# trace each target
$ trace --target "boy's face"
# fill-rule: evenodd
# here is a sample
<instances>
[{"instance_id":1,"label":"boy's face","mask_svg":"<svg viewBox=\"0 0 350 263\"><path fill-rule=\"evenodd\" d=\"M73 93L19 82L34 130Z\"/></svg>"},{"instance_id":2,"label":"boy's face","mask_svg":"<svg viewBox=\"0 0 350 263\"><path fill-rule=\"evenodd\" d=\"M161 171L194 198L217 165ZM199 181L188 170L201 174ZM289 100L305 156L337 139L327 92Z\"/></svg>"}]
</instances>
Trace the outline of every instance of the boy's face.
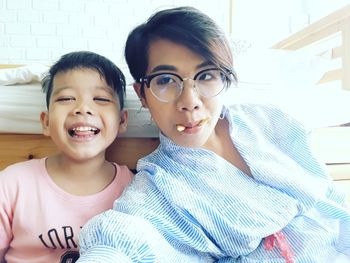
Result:
<instances>
[{"instance_id":1,"label":"boy's face","mask_svg":"<svg viewBox=\"0 0 350 263\"><path fill-rule=\"evenodd\" d=\"M69 158L76 160L83 160L93 158L97 156L104 157L106 148L113 142L119 132L125 132L127 123L127 111L120 111L119 99L98 72L91 69L84 68L82 69L76 69L56 74L53 81L53 88L48 111L41 113L41 120L44 135L50 136L58 148Z\"/></svg>"}]
</instances>

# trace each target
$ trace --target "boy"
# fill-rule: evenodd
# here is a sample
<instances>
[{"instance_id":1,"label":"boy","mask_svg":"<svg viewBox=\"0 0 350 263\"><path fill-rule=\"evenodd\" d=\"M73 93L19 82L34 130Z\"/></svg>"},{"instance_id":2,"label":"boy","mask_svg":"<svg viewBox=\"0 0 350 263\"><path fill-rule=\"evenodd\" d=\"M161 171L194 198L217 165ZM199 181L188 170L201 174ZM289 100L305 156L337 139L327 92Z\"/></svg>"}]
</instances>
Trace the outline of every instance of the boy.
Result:
<instances>
[{"instance_id":1,"label":"boy","mask_svg":"<svg viewBox=\"0 0 350 263\"><path fill-rule=\"evenodd\" d=\"M114 200L119 197L125 187L130 181L133 175L126 166L120 166L105 160L105 150L115 139L118 133L126 130L128 113L123 109L125 93L125 78L122 72L107 58L91 52L73 52L65 55L55 64L51 68L48 74L42 81L43 90L46 94L47 112L42 112L40 116L44 135L50 136L60 152L56 155L11 165L0 173L0 262L4 260L8 263L21 262L75 262L78 258L78 234L80 229L89 218L112 207Z\"/></svg>"}]
</instances>

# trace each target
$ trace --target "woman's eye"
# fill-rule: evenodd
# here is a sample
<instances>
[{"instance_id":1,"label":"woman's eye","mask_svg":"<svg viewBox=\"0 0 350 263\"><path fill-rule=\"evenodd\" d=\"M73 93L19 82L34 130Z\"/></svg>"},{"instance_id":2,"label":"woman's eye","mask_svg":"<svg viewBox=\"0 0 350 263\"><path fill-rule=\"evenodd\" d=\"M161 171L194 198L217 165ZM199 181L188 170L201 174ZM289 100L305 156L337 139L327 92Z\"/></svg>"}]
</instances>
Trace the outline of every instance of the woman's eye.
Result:
<instances>
[{"instance_id":1,"label":"woman's eye","mask_svg":"<svg viewBox=\"0 0 350 263\"><path fill-rule=\"evenodd\" d=\"M200 80L206 81L207 80L211 80L213 78L212 74L211 74L207 72L202 74L197 78Z\"/></svg>"},{"instance_id":2,"label":"woman's eye","mask_svg":"<svg viewBox=\"0 0 350 263\"><path fill-rule=\"evenodd\" d=\"M173 78L170 76L164 75L166 76L161 76L158 78L156 80L157 85L167 85L172 83L175 82Z\"/></svg>"}]
</instances>

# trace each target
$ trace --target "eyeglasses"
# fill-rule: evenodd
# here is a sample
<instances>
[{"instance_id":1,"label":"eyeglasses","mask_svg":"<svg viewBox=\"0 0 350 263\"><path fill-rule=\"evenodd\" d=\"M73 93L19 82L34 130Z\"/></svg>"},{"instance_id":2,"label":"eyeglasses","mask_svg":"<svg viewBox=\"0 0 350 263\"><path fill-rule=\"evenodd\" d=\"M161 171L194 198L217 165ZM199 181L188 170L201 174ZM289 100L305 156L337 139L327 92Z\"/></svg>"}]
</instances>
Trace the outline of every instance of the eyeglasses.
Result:
<instances>
[{"instance_id":1,"label":"eyeglasses","mask_svg":"<svg viewBox=\"0 0 350 263\"><path fill-rule=\"evenodd\" d=\"M226 88L231 84L233 72L231 71L225 71L221 69L215 68L210 68L198 72L193 78L183 78L177 74L173 73L158 73L149 75L144 77L140 79L142 85L146 84L147 88L149 88L154 96L159 100L163 102L171 102L176 100L181 94L183 90L183 82L190 79L194 81L194 88L198 94L204 97L209 98L217 96L220 92Z\"/></svg>"}]
</instances>

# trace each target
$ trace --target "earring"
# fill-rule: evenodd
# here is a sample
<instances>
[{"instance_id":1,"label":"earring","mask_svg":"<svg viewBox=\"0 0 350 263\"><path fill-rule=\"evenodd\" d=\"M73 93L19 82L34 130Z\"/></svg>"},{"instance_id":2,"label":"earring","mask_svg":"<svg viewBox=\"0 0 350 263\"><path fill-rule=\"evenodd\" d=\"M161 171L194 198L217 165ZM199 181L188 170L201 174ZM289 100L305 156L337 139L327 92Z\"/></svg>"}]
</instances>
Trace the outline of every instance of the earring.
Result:
<instances>
[{"instance_id":1,"label":"earring","mask_svg":"<svg viewBox=\"0 0 350 263\"><path fill-rule=\"evenodd\" d=\"M152 116L150 116L149 121L149 122L144 124L145 127L146 125L149 126L153 125L153 120Z\"/></svg>"},{"instance_id":2,"label":"earring","mask_svg":"<svg viewBox=\"0 0 350 263\"><path fill-rule=\"evenodd\" d=\"M142 104L141 106L135 113L135 118L140 126L151 126L153 123L153 119L148 110ZM148 122L145 122L145 121L147 118L149 114Z\"/></svg>"},{"instance_id":3,"label":"earring","mask_svg":"<svg viewBox=\"0 0 350 263\"><path fill-rule=\"evenodd\" d=\"M139 109L135 112L135 118L139 124L141 121L141 115L143 114L141 114L145 108L142 104Z\"/></svg>"},{"instance_id":4,"label":"earring","mask_svg":"<svg viewBox=\"0 0 350 263\"><path fill-rule=\"evenodd\" d=\"M221 114L220 113L219 117L220 120L224 119L226 114L227 108L223 107Z\"/></svg>"},{"instance_id":5,"label":"earring","mask_svg":"<svg viewBox=\"0 0 350 263\"><path fill-rule=\"evenodd\" d=\"M141 113L143 108L145 108L142 104L139 109L136 111L135 115L137 115Z\"/></svg>"}]
</instances>

